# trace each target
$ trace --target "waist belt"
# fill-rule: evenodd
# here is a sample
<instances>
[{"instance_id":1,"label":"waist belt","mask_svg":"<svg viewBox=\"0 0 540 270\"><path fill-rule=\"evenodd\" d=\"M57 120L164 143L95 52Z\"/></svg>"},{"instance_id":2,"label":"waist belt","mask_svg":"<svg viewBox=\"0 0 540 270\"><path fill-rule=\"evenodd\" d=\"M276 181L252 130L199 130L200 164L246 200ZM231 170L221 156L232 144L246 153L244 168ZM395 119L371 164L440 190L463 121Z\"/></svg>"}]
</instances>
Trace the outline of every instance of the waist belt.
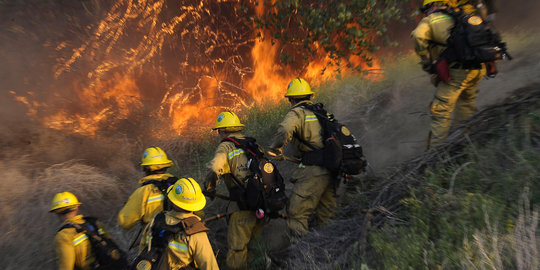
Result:
<instances>
[{"instance_id":1,"label":"waist belt","mask_svg":"<svg viewBox=\"0 0 540 270\"><path fill-rule=\"evenodd\" d=\"M449 67L452 69L465 69L463 70L470 69L481 69L482 67L482 65L480 64L468 64L456 62L456 63L451 64Z\"/></svg>"}]
</instances>

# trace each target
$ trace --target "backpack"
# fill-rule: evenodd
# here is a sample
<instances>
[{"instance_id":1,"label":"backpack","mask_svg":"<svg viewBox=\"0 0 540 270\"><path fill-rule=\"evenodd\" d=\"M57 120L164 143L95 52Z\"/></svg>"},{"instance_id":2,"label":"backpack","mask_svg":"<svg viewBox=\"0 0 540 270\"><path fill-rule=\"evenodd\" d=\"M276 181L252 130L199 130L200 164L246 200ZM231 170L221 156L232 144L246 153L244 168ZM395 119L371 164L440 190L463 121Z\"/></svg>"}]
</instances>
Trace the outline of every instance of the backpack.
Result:
<instances>
[{"instance_id":1,"label":"backpack","mask_svg":"<svg viewBox=\"0 0 540 270\"><path fill-rule=\"evenodd\" d=\"M445 59L449 64L456 61L470 67L479 66L483 63L488 63L507 58L511 60L511 56L507 53L506 43L502 42L500 35L493 29L489 23L485 21L477 14L468 14L458 8L445 8L440 11L453 17L455 23L446 44L447 48L441 53L441 59Z\"/></svg>"},{"instance_id":2,"label":"backpack","mask_svg":"<svg viewBox=\"0 0 540 270\"><path fill-rule=\"evenodd\" d=\"M92 269L110 270L117 269L127 269L128 264L125 252L121 250L115 242L111 239L104 237L99 234L99 228L96 223L97 219L92 217L84 217L84 223L82 224L68 223L61 227L58 231L60 231L66 228L75 228L77 232L86 234L91 244L92 252L95 256L96 260L92 266Z\"/></svg>"},{"instance_id":3,"label":"backpack","mask_svg":"<svg viewBox=\"0 0 540 270\"><path fill-rule=\"evenodd\" d=\"M363 154L363 149L357 142L355 137L346 126L338 122L333 115L326 111L321 103L315 104L303 104L302 107L314 113L318 120L322 129L324 145L322 149L317 150L307 142L303 143L315 150L304 153L301 162L305 165L312 165L323 166L333 173L337 174L356 175L364 172L367 165L367 162Z\"/></svg>"},{"instance_id":4,"label":"backpack","mask_svg":"<svg viewBox=\"0 0 540 270\"><path fill-rule=\"evenodd\" d=\"M143 183L141 186L152 184L158 188L162 193L165 197L163 201L163 211L167 211L172 209L171 208L168 204L168 200L166 199L167 195L167 191L170 186L174 185L179 178L173 176L165 180L149 180Z\"/></svg>"},{"instance_id":5,"label":"backpack","mask_svg":"<svg viewBox=\"0 0 540 270\"><path fill-rule=\"evenodd\" d=\"M183 231L188 235L192 235L201 232L205 232L209 230L197 217L191 217L187 218L175 225L167 225L164 212L159 212L154 218L151 225L149 234L151 234L150 242L136 258L129 269L136 270L142 269L147 270L154 270L161 269L161 264L167 263L161 259L165 259L162 254L165 254L167 248L171 237ZM185 269L190 266L186 266Z\"/></svg>"},{"instance_id":6,"label":"backpack","mask_svg":"<svg viewBox=\"0 0 540 270\"><path fill-rule=\"evenodd\" d=\"M277 168L265 155L260 149L254 138L247 137L244 139L239 139L231 137L227 137L222 140L234 143L237 148L243 149L248 159L248 168L250 172L244 181L246 185L245 189L241 183L237 183L238 188L230 190L231 200L236 201L242 210L263 210L265 215L273 218L278 217L278 212L286 207L287 199L285 192L285 185L284 180Z\"/></svg>"}]
</instances>

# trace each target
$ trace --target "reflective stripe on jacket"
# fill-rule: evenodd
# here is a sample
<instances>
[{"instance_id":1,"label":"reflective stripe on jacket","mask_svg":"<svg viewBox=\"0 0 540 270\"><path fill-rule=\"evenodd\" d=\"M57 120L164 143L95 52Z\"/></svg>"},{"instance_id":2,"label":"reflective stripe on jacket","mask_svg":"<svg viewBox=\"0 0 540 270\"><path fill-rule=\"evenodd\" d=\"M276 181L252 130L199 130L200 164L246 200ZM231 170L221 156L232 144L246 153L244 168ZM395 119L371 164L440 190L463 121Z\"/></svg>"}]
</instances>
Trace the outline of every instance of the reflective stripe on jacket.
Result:
<instances>
[{"instance_id":1,"label":"reflective stripe on jacket","mask_svg":"<svg viewBox=\"0 0 540 270\"><path fill-rule=\"evenodd\" d=\"M194 262L198 269L203 269L208 270L219 269L212 247L208 239L206 232L201 232L191 235L187 235L183 230L169 239L166 255L169 269L180 269L189 265ZM165 222L169 225L175 225L179 223L188 217L197 216L192 213L184 213L173 211L167 211L165 214ZM149 233L149 225L145 229L141 242L141 246L146 246L150 240Z\"/></svg>"},{"instance_id":2,"label":"reflective stripe on jacket","mask_svg":"<svg viewBox=\"0 0 540 270\"><path fill-rule=\"evenodd\" d=\"M163 211L163 203L166 198L156 185L148 184L150 185L143 185L134 191L124 206L120 211L118 215L118 224L125 229L130 229L140 220L145 226L153 217L153 216L159 212ZM174 176L167 173L165 174L156 174L147 176L139 180L139 184L143 184L148 181L152 180L165 181L169 178Z\"/></svg>"},{"instance_id":3,"label":"reflective stripe on jacket","mask_svg":"<svg viewBox=\"0 0 540 270\"><path fill-rule=\"evenodd\" d=\"M219 144L216 150L214 157L207 165L208 168L213 171L219 176L224 175L231 174L239 181L245 179L249 172L248 163L248 159L243 149L239 148L232 142L228 141L224 141ZM235 182L229 177L225 177L226 184L229 189L234 186L236 186ZM241 132L229 134L229 137L240 139L244 139L245 137Z\"/></svg>"},{"instance_id":4,"label":"reflective stripe on jacket","mask_svg":"<svg viewBox=\"0 0 540 270\"><path fill-rule=\"evenodd\" d=\"M270 149L280 149L290 143L292 146L293 155L297 158L301 158L304 152L320 149L324 147L322 135L322 128L317 118L314 113L302 107L303 104L314 104L310 101L301 101L290 109L279 126L277 132L270 145ZM293 179L298 177L302 178L325 174L329 173L326 168L319 166L303 166L301 163L293 175Z\"/></svg>"},{"instance_id":5,"label":"reflective stripe on jacket","mask_svg":"<svg viewBox=\"0 0 540 270\"><path fill-rule=\"evenodd\" d=\"M62 270L83 269L81 270L91 269L91 266L95 259L91 251L91 245L87 235L83 233L78 233L75 228L68 227L61 230L56 234L54 240L57 257L58 270ZM78 215L65 221L62 226L69 223L79 224L83 224L84 220L82 215ZM98 233L108 238L111 238L105 231L101 223L97 221L98 229Z\"/></svg>"},{"instance_id":6,"label":"reflective stripe on jacket","mask_svg":"<svg viewBox=\"0 0 540 270\"><path fill-rule=\"evenodd\" d=\"M454 19L449 15L442 12L435 12L423 18L415 29L411 34L412 39L414 43L416 53L420 56L425 56L429 58L433 61L437 60L446 47L440 44L445 44L450 34L451 29L454 25Z\"/></svg>"}]
</instances>

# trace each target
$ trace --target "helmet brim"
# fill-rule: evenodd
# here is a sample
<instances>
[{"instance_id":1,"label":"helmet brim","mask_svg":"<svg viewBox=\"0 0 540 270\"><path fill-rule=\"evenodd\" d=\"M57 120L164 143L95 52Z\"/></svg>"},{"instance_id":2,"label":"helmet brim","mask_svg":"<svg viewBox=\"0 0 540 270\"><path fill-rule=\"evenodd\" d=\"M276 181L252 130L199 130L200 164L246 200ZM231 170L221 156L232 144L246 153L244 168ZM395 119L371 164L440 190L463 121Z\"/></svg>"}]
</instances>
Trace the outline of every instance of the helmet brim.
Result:
<instances>
[{"instance_id":1,"label":"helmet brim","mask_svg":"<svg viewBox=\"0 0 540 270\"><path fill-rule=\"evenodd\" d=\"M80 203L77 203L72 205L66 206L56 208L52 208L47 212L53 213L57 213L62 212L68 209L77 207L83 204L79 202Z\"/></svg>"},{"instance_id":2,"label":"helmet brim","mask_svg":"<svg viewBox=\"0 0 540 270\"><path fill-rule=\"evenodd\" d=\"M176 206L184 210L189 211L198 211L203 209L206 204L206 199L204 196L200 196L195 203L185 203L178 200L173 197L168 197L171 202Z\"/></svg>"}]
</instances>

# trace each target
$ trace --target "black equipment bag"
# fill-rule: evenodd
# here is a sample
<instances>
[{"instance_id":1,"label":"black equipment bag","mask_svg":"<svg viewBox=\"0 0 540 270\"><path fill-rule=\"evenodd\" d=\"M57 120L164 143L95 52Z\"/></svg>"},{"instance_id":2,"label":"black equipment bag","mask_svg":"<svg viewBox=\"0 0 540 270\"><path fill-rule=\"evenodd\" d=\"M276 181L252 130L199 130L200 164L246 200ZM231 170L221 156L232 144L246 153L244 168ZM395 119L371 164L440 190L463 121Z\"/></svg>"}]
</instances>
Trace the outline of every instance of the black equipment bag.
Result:
<instances>
[{"instance_id":1,"label":"black equipment bag","mask_svg":"<svg viewBox=\"0 0 540 270\"><path fill-rule=\"evenodd\" d=\"M447 60L448 64L456 61L471 69L479 69L482 63L487 63L512 57L507 52L506 44L502 40L500 36L490 24L485 21L478 14L468 14L458 8L445 8L440 11L453 17L455 24L447 41L447 48L442 52L441 57Z\"/></svg>"},{"instance_id":2,"label":"black equipment bag","mask_svg":"<svg viewBox=\"0 0 540 270\"><path fill-rule=\"evenodd\" d=\"M177 224L173 225L167 225L164 212L159 212L153 220L152 226L150 230L151 234L151 238L150 249L145 247L141 253L137 256L131 265L130 270L156 270L161 269L161 265L166 262L166 256L162 256L165 254L170 238L175 235L183 231L188 235L191 235L200 232L208 231L208 229L197 217L191 217L183 220ZM194 269L191 264L181 269Z\"/></svg>"},{"instance_id":3,"label":"black equipment bag","mask_svg":"<svg viewBox=\"0 0 540 270\"><path fill-rule=\"evenodd\" d=\"M173 185L180 179L174 176L164 180L149 180L143 183L141 186L152 184L158 188L162 193L165 197L163 201L163 211L167 211L171 210L171 206L169 205L168 204L167 195L167 191L169 187Z\"/></svg>"},{"instance_id":4,"label":"black equipment bag","mask_svg":"<svg viewBox=\"0 0 540 270\"><path fill-rule=\"evenodd\" d=\"M357 142L354 136L347 127L336 120L333 115L326 111L321 103L315 104L305 104L301 106L315 114L322 128L324 144L322 149L306 152L302 158L302 164L307 165L313 165L322 166L334 173L352 175L356 175L364 172L367 165L366 159L363 154L363 149ZM304 142L309 147L314 149L314 147Z\"/></svg>"},{"instance_id":5,"label":"black equipment bag","mask_svg":"<svg viewBox=\"0 0 540 270\"><path fill-rule=\"evenodd\" d=\"M92 267L94 269L109 270L120 269L118 270L127 269L128 265L126 253L120 249L116 243L111 239L100 235L99 228L96 223L97 219L92 217L84 217L84 223L82 224L68 223L61 227L59 231L66 228L75 228L77 232L86 234L91 245L92 251L96 259Z\"/></svg>"},{"instance_id":6,"label":"black equipment bag","mask_svg":"<svg viewBox=\"0 0 540 270\"><path fill-rule=\"evenodd\" d=\"M248 168L250 172L246 179L244 179L245 187L240 186L230 190L231 199L237 201L241 209L246 210L257 210L261 209L265 211L265 215L272 217L277 217L279 211L285 208L287 200L285 192L285 185L284 180L277 168L265 155L257 144L255 139L248 137L241 139L231 137L227 137L222 140L234 143L237 148L241 148L245 153L248 159Z\"/></svg>"}]
</instances>

